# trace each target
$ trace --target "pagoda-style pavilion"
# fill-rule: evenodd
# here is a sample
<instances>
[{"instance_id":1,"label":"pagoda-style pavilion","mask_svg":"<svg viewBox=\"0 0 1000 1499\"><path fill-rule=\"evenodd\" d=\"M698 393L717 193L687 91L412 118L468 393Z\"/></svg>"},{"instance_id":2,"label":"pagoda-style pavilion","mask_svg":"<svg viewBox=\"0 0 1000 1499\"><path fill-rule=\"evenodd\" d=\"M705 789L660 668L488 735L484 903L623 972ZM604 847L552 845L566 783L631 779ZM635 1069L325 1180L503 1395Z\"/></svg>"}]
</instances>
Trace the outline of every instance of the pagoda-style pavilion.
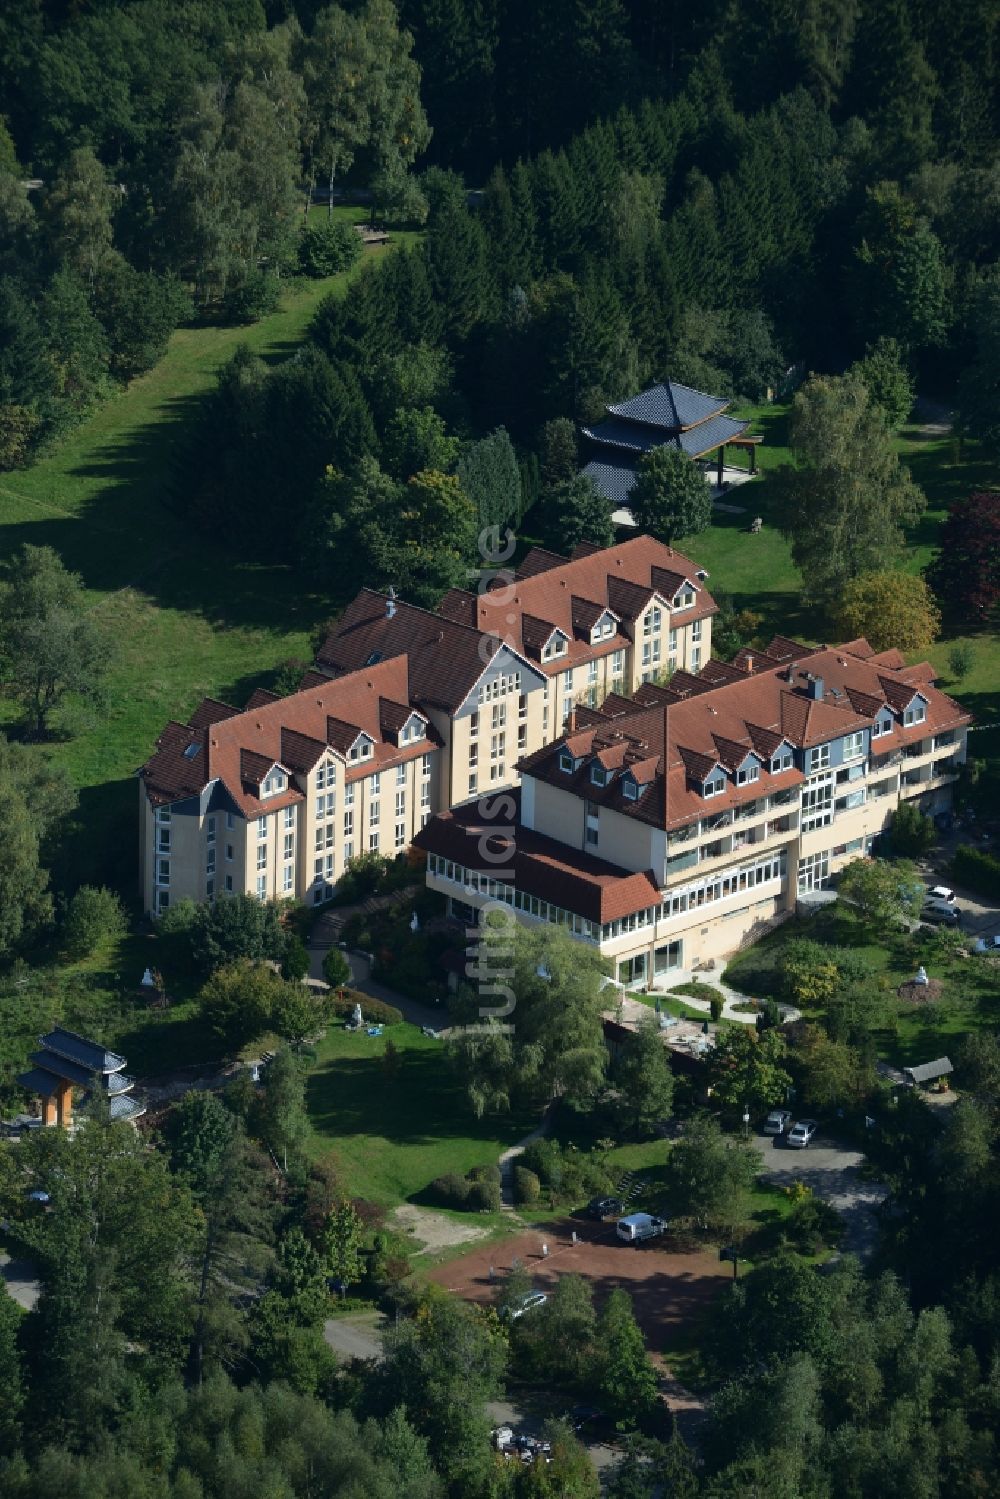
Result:
<instances>
[{"instance_id":1,"label":"pagoda-style pavilion","mask_svg":"<svg viewBox=\"0 0 1000 1499\"><path fill-rule=\"evenodd\" d=\"M110 1116L113 1120L134 1121L146 1113L144 1104L130 1096L135 1080L124 1074L125 1058L71 1031L58 1027L39 1039L40 1050L30 1056L33 1067L17 1077L21 1087L41 1098L43 1126L58 1125L68 1129L73 1122L73 1087L86 1089L92 1097L100 1092L107 1100Z\"/></svg>"},{"instance_id":2,"label":"pagoda-style pavilion","mask_svg":"<svg viewBox=\"0 0 1000 1499\"><path fill-rule=\"evenodd\" d=\"M607 417L595 426L582 428L582 436L597 450L583 471L618 509L627 508L641 457L652 449L668 444L698 461L717 451L718 485L722 488L725 454L731 448L749 450L749 474L756 472L756 447L763 438L747 435L748 424L725 414L730 402L672 381L654 386L624 402L606 407Z\"/></svg>"}]
</instances>

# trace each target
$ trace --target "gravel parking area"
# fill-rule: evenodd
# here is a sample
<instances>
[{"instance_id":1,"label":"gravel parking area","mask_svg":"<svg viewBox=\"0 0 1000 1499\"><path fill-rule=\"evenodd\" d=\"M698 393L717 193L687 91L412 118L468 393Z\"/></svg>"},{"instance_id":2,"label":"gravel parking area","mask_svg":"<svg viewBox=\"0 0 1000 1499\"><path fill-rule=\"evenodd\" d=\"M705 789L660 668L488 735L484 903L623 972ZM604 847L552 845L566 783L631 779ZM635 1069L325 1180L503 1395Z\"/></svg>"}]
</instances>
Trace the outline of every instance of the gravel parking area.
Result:
<instances>
[{"instance_id":1,"label":"gravel parking area","mask_svg":"<svg viewBox=\"0 0 1000 1499\"><path fill-rule=\"evenodd\" d=\"M559 1274L578 1273L592 1282L598 1304L616 1287L623 1287L632 1296L637 1317L652 1352L659 1352L672 1328L695 1318L731 1278L731 1269L719 1262L716 1251L674 1252L667 1237L635 1247L618 1241L613 1223L600 1224L565 1220L549 1227L525 1233L469 1254L431 1271L429 1278L468 1300L489 1301L495 1290L489 1274L492 1266L495 1279L503 1279L516 1257L524 1263L538 1289L553 1287ZM548 1256L542 1254L542 1243L548 1244ZM571 1235L575 1229L578 1241L574 1246Z\"/></svg>"}]
</instances>

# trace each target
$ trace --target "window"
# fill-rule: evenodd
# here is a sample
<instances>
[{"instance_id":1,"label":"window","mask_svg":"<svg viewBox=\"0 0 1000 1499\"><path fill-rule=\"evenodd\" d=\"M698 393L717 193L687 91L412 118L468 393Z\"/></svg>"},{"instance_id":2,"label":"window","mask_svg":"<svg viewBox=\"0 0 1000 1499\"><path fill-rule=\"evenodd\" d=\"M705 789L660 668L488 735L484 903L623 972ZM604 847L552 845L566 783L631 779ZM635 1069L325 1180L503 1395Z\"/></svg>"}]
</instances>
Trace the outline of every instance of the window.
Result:
<instances>
[{"instance_id":1,"label":"window","mask_svg":"<svg viewBox=\"0 0 1000 1499\"><path fill-rule=\"evenodd\" d=\"M691 663L690 668L692 673L696 673L700 670L702 655L700 647L695 646L692 650L691 657Z\"/></svg>"},{"instance_id":2,"label":"window","mask_svg":"<svg viewBox=\"0 0 1000 1499\"><path fill-rule=\"evenodd\" d=\"M345 839L350 838L353 834L353 809L348 809L344 814L343 835ZM347 857L345 850L345 858Z\"/></svg>"},{"instance_id":3,"label":"window","mask_svg":"<svg viewBox=\"0 0 1000 1499\"><path fill-rule=\"evenodd\" d=\"M268 853L267 844L258 845L256 865L258 870L266 869L268 862Z\"/></svg>"},{"instance_id":4,"label":"window","mask_svg":"<svg viewBox=\"0 0 1000 1499\"><path fill-rule=\"evenodd\" d=\"M876 720L871 729L872 738L881 737L892 732L894 722L890 719L883 720Z\"/></svg>"},{"instance_id":5,"label":"window","mask_svg":"<svg viewBox=\"0 0 1000 1499\"><path fill-rule=\"evenodd\" d=\"M315 841L314 845L317 852L334 846L334 824L331 822L316 827L315 832Z\"/></svg>"},{"instance_id":6,"label":"window","mask_svg":"<svg viewBox=\"0 0 1000 1499\"><path fill-rule=\"evenodd\" d=\"M257 836L258 840L267 840L268 831L267 816L262 816L257 819Z\"/></svg>"},{"instance_id":7,"label":"window","mask_svg":"<svg viewBox=\"0 0 1000 1499\"><path fill-rule=\"evenodd\" d=\"M318 766L316 773L316 787L318 791L336 785L336 763L331 761L325 761Z\"/></svg>"},{"instance_id":8,"label":"window","mask_svg":"<svg viewBox=\"0 0 1000 1499\"><path fill-rule=\"evenodd\" d=\"M380 818L380 801L376 800L371 802L369 812L369 822L371 827L375 827L379 824Z\"/></svg>"},{"instance_id":9,"label":"window","mask_svg":"<svg viewBox=\"0 0 1000 1499\"><path fill-rule=\"evenodd\" d=\"M396 850L401 850L405 845L406 840L405 831L405 822L397 822L395 826L395 832L394 845Z\"/></svg>"},{"instance_id":10,"label":"window","mask_svg":"<svg viewBox=\"0 0 1000 1499\"><path fill-rule=\"evenodd\" d=\"M157 852L166 854L170 852L171 846L171 831L169 827L160 827L158 830L157 845Z\"/></svg>"},{"instance_id":11,"label":"window","mask_svg":"<svg viewBox=\"0 0 1000 1499\"><path fill-rule=\"evenodd\" d=\"M430 754L424 754L421 759L421 776L425 779L429 778L431 774L431 758Z\"/></svg>"},{"instance_id":12,"label":"window","mask_svg":"<svg viewBox=\"0 0 1000 1499\"><path fill-rule=\"evenodd\" d=\"M225 889L227 893L231 893L233 890L233 875L225 875Z\"/></svg>"},{"instance_id":13,"label":"window","mask_svg":"<svg viewBox=\"0 0 1000 1499\"><path fill-rule=\"evenodd\" d=\"M263 901L266 899L267 891L267 882L266 875L261 875L257 878L256 889L257 898Z\"/></svg>"},{"instance_id":14,"label":"window","mask_svg":"<svg viewBox=\"0 0 1000 1499\"><path fill-rule=\"evenodd\" d=\"M408 721L404 727L400 736L400 742L404 744L414 742L423 736L424 728L423 722L414 715Z\"/></svg>"},{"instance_id":15,"label":"window","mask_svg":"<svg viewBox=\"0 0 1000 1499\"><path fill-rule=\"evenodd\" d=\"M474 771L469 774L468 783L468 791L470 796L476 794L478 787L478 773Z\"/></svg>"},{"instance_id":16,"label":"window","mask_svg":"<svg viewBox=\"0 0 1000 1499\"><path fill-rule=\"evenodd\" d=\"M702 620L695 620L691 626L691 640L694 642L700 642L702 638Z\"/></svg>"},{"instance_id":17,"label":"window","mask_svg":"<svg viewBox=\"0 0 1000 1499\"><path fill-rule=\"evenodd\" d=\"M591 631L591 642L596 643L609 638L615 634L615 622L608 616L604 616L594 625Z\"/></svg>"},{"instance_id":18,"label":"window","mask_svg":"<svg viewBox=\"0 0 1000 1499\"><path fill-rule=\"evenodd\" d=\"M172 809L169 806L156 809L155 818L156 822L160 824L169 824L172 819Z\"/></svg>"},{"instance_id":19,"label":"window","mask_svg":"<svg viewBox=\"0 0 1000 1499\"><path fill-rule=\"evenodd\" d=\"M360 735L350 747L348 758L353 761L365 760L372 757L373 751L373 741L366 735Z\"/></svg>"},{"instance_id":20,"label":"window","mask_svg":"<svg viewBox=\"0 0 1000 1499\"><path fill-rule=\"evenodd\" d=\"M506 703L494 704L492 710L492 729L496 730L505 726L506 722Z\"/></svg>"},{"instance_id":21,"label":"window","mask_svg":"<svg viewBox=\"0 0 1000 1499\"><path fill-rule=\"evenodd\" d=\"M565 655L568 645L567 638L560 632L554 632L542 648L541 657L545 661Z\"/></svg>"},{"instance_id":22,"label":"window","mask_svg":"<svg viewBox=\"0 0 1000 1499\"><path fill-rule=\"evenodd\" d=\"M225 856L226 862L233 862L234 854L234 846L231 844L225 844Z\"/></svg>"},{"instance_id":23,"label":"window","mask_svg":"<svg viewBox=\"0 0 1000 1499\"><path fill-rule=\"evenodd\" d=\"M586 844L596 846L599 840L599 808L588 802L586 806Z\"/></svg>"},{"instance_id":24,"label":"window","mask_svg":"<svg viewBox=\"0 0 1000 1499\"><path fill-rule=\"evenodd\" d=\"M206 836L208 844L213 844L216 839L216 816L210 815L206 821Z\"/></svg>"},{"instance_id":25,"label":"window","mask_svg":"<svg viewBox=\"0 0 1000 1499\"><path fill-rule=\"evenodd\" d=\"M469 747L468 762L469 768L475 768L478 764L478 744L474 744Z\"/></svg>"},{"instance_id":26,"label":"window","mask_svg":"<svg viewBox=\"0 0 1000 1499\"><path fill-rule=\"evenodd\" d=\"M157 860L157 871L156 880L158 885L164 886L168 886L170 882L170 865L169 860L163 859Z\"/></svg>"},{"instance_id":27,"label":"window","mask_svg":"<svg viewBox=\"0 0 1000 1499\"><path fill-rule=\"evenodd\" d=\"M593 784L599 787L605 787L608 781L608 773L603 765L595 761L591 767L591 780Z\"/></svg>"},{"instance_id":28,"label":"window","mask_svg":"<svg viewBox=\"0 0 1000 1499\"><path fill-rule=\"evenodd\" d=\"M491 740L490 757L492 762L502 761L505 757L505 745L506 737L504 732L502 732L491 735Z\"/></svg>"},{"instance_id":29,"label":"window","mask_svg":"<svg viewBox=\"0 0 1000 1499\"><path fill-rule=\"evenodd\" d=\"M520 693L521 687L521 674L519 670L510 673L499 674L488 682L480 685L478 692L478 701L482 704L508 695L512 693Z\"/></svg>"},{"instance_id":30,"label":"window","mask_svg":"<svg viewBox=\"0 0 1000 1499\"><path fill-rule=\"evenodd\" d=\"M573 706L571 697L566 697L563 701L563 723L565 724L568 720Z\"/></svg>"},{"instance_id":31,"label":"window","mask_svg":"<svg viewBox=\"0 0 1000 1499\"><path fill-rule=\"evenodd\" d=\"M354 856L353 840L349 840L344 843L343 853L345 865L351 862Z\"/></svg>"},{"instance_id":32,"label":"window","mask_svg":"<svg viewBox=\"0 0 1000 1499\"><path fill-rule=\"evenodd\" d=\"M319 794L316 799L316 817L320 820L328 816L332 816L335 811L335 792Z\"/></svg>"},{"instance_id":33,"label":"window","mask_svg":"<svg viewBox=\"0 0 1000 1499\"><path fill-rule=\"evenodd\" d=\"M261 788L261 794L262 798L271 796L285 789L287 785L287 777L283 771L274 768L265 779Z\"/></svg>"},{"instance_id":34,"label":"window","mask_svg":"<svg viewBox=\"0 0 1000 1499\"><path fill-rule=\"evenodd\" d=\"M169 892L162 889L157 891L156 896L156 902L157 914L162 914L169 906Z\"/></svg>"},{"instance_id":35,"label":"window","mask_svg":"<svg viewBox=\"0 0 1000 1499\"><path fill-rule=\"evenodd\" d=\"M775 774L793 768L794 759L792 750L787 746L781 746L772 758L770 764L770 771Z\"/></svg>"},{"instance_id":36,"label":"window","mask_svg":"<svg viewBox=\"0 0 1000 1499\"><path fill-rule=\"evenodd\" d=\"M294 834L288 832L284 837L284 858L287 860L292 858L294 854Z\"/></svg>"},{"instance_id":37,"label":"window","mask_svg":"<svg viewBox=\"0 0 1000 1499\"><path fill-rule=\"evenodd\" d=\"M864 754L864 731L859 731L845 737L843 741L843 762L862 758Z\"/></svg>"},{"instance_id":38,"label":"window","mask_svg":"<svg viewBox=\"0 0 1000 1499\"><path fill-rule=\"evenodd\" d=\"M519 751L524 751L527 746L527 726L521 723L518 728L517 746Z\"/></svg>"},{"instance_id":39,"label":"window","mask_svg":"<svg viewBox=\"0 0 1000 1499\"><path fill-rule=\"evenodd\" d=\"M703 797L710 798L723 793L726 786L725 778L714 778L706 781L703 785Z\"/></svg>"},{"instance_id":40,"label":"window","mask_svg":"<svg viewBox=\"0 0 1000 1499\"><path fill-rule=\"evenodd\" d=\"M294 829L296 820L296 809L294 805L286 808L284 812L284 827L287 829Z\"/></svg>"},{"instance_id":41,"label":"window","mask_svg":"<svg viewBox=\"0 0 1000 1499\"><path fill-rule=\"evenodd\" d=\"M429 786L425 785L421 789L420 806L423 808L429 807L430 803L430 790Z\"/></svg>"},{"instance_id":42,"label":"window","mask_svg":"<svg viewBox=\"0 0 1000 1499\"><path fill-rule=\"evenodd\" d=\"M355 800L355 785L352 784L345 787L344 799L345 807L352 807Z\"/></svg>"},{"instance_id":43,"label":"window","mask_svg":"<svg viewBox=\"0 0 1000 1499\"><path fill-rule=\"evenodd\" d=\"M695 599L695 593L694 589L690 583L685 583L675 596L673 600L673 607L677 610L683 610L693 606Z\"/></svg>"},{"instance_id":44,"label":"window","mask_svg":"<svg viewBox=\"0 0 1000 1499\"><path fill-rule=\"evenodd\" d=\"M527 694L520 694L518 704L518 713L519 719L526 719L528 710L528 699Z\"/></svg>"},{"instance_id":45,"label":"window","mask_svg":"<svg viewBox=\"0 0 1000 1499\"><path fill-rule=\"evenodd\" d=\"M824 852L807 856L799 861L797 883L798 893L803 894L822 887L829 882L829 854Z\"/></svg>"},{"instance_id":46,"label":"window","mask_svg":"<svg viewBox=\"0 0 1000 1499\"><path fill-rule=\"evenodd\" d=\"M662 627L662 611L657 605L649 609L644 617L643 626L643 635L649 637L658 634Z\"/></svg>"},{"instance_id":47,"label":"window","mask_svg":"<svg viewBox=\"0 0 1000 1499\"><path fill-rule=\"evenodd\" d=\"M827 775L820 778L818 782L809 784L803 789L801 799L801 828L804 833L818 827L829 825L832 819L833 785L831 776Z\"/></svg>"},{"instance_id":48,"label":"window","mask_svg":"<svg viewBox=\"0 0 1000 1499\"><path fill-rule=\"evenodd\" d=\"M743 785L755 782L759 779L759 767L756 763L742 767L738 770L736 779L738 785Z\"/></svg>"},{"instance_id":49,"label":"window","mask_svg":"<svg viewBox=\"0 0 1000 1499\"><path fill-rule=\"evenodd\" d=\"M405 790L401 790L396 793L395 804L395 814L397 818L404 816L405 812L406 796Z\"/></svg>"},{"instance_id":50,"label":"window","mask_svg":"<svg viewBox=\"0 0 1000 1499\"><path fill-rule=\"evenodd\" d=\"M207 849L206 858L206 874L214 874L216 865L216 848L213 846Z\"/></svg>"},{"instance_id":51,"label":"window","mask_svg":"<svg viewBox=\"0 0 1000 1499\"><path fill-rule=\"evenodd\" d=\"M401 764L396 771L396 786L405 786L406 782L406 776L407 768L405 764Z\"/></svg>"},{"instance_id":52,"label":"window","mask_svg":"<svg viewBox=\"0 0 1000 1499\"><path fill-rule=\"evenodd\" d=\"M474 740L477 738L479 730L479 712L473 712L469 718L469 725L470 739Z\"/></svg>"},{"instance_id":53,"label":"window","mask_svg":"<svg viewBox=\"0 0 1000 1499\"><path fill-rule=\"evenodd\" d=\"M925 704L921 701L915 701L910 707L905 710L903 720L905 726L910 726L924 722L926 715L926 711Z\"/></svg>"},{"instance_id":54,"label":"window","mask_svg":"<svg viewBox=\"0 0 1000 1499\"><path fill-rule=\"evenodd\" d=\"M283 893L288 893L292 891L294 887L294 866L289 864L285 866L283 873L282 888Z\"/></svg>"},{"instance_id":55,"label":"window","mask_svg":"<svg viewBox=\"0 0 1000 1499\"><path fill-rule=\"evenodd\" d=\"M227 830L233 830L235 823L234 815L228 811L225 815L225 825Z\"/></svg>"},{"instance_id":56,"label":"window","mask_svg":"<svg viewBox=\"0 0 1000 1499\"><path fill-rule=\"evenodd\" d=\"M827 743L813 748L807 751L806 760L806 768L808 774L828 767L830 762L830 745Z\"/></svg>"},{"instance_id":57,"label":"window","mask_svg":"<svg viewBox=\"0 0 1000 1499\"><path fill-rule=\"evenodd\" d=\"M598 664L596 660L588 663L588 669L587 680L588 684L596 684L598 677Z\"/></svg>"},{"instance_id":58,"label":"window","mask_svg":"<svg viewBox=\"0 0 1000 1499\"><path fill-rule=\"evenodd\" d=\"M381 787L381 772L375 772L370 778L369 784L370 794L373 797L378 797Z\"/></svg>"},{"instance_id":59,"label":"window","mask_svg":"<svg viewBox=\"0 0 1000 1499\"><path fill-rule=\"evenodd\" d=\"M377 829L369 832L369 851L377 851L379 847L379 833Z\"/></svg>"},{"instance_id":60,"label":"window","mask_svg":"<svg viewBox=\"0 0 1000 1499\"><path fill-rule=\"evenodd\" d=\"M622 780L620 784L623 797L629 800L637 800L638 786L634 779L630 776L626 775Z\"/></svg>"},{"instance_id":61,"label":"window","mask_svg":"<svg viewBox=\"0 0 1000 1499\"><path fill-rule=\"evenodd\" d=\"M622 676L624 672L624 650L616 650L612 655L612 675L617 678Z\"/></svg>"}]
</instances>

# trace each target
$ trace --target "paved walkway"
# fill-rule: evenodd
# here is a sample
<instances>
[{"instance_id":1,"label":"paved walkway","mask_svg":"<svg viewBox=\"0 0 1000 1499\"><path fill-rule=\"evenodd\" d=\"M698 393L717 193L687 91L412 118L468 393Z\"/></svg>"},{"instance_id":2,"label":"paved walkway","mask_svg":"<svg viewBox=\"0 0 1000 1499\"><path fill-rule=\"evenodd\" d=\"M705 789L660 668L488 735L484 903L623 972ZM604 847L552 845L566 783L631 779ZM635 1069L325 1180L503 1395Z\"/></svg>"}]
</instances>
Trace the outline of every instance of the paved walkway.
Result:
<instances>
[{"instance_id":1,"label":"paved walkway","mask_svg":"<svg viewBox=\"0 0 1000 1499\"><path fill-rule=\"evenodd\" d=\"M350 970L350 986L362 993L398 1008L409 1023L442 1031L449 1023L446 1006L442 1003L424 1004L404 996L373 979L371 973L372 964L368 955L358 951L344 951ZM377 896L355 905L332 909L324 914L315 925L309 939L308 948L310 963L309 978L315 983L324 984L323 961L328 950L340 943L340 932L351 917L363 911L369 913L402 904L412 898L412 890L403 890L384 896Z\"/></svg>"},{"instance_id":2,"label":"paved walkway","mask_svg":"<svg viewBox=\"0 0 1000 1499\"><path fill-rule=\"evenodd\" d=\"M718 976L709 971L686 975L681 972L670 976L670 989L675 988L678 983L690 982L694 979L717 990L723 1000L722 1018L751 1026L756 1024L757 1013L735 1009L738 1004L751 1004L751 998L725 985ZM664 997L672 997L701 1012L709 1014L711 1009L711 1001L686 994L670 994L668 990L653 990L664 993ZM783 1023L801 1018L801 1013L786 1005Z\"/></svg>"},{"instance_id":3,"label":"paved walkway","mask_svg":"<svg viewBox=\"0 0 1000 1499\"><path fill-rule=\"evenodd\" d=\"M501 1154L498 1160L498 1164L501 1174L501 1210L513 1213L515 1209L514 1182L514 1169L517 1159L524 1151L528 1145L544 1137L547 1133L550 1120L550 1104L544 1112L539 1125L521 1140L510 1147Z\"/></svg>"}]
</instances>

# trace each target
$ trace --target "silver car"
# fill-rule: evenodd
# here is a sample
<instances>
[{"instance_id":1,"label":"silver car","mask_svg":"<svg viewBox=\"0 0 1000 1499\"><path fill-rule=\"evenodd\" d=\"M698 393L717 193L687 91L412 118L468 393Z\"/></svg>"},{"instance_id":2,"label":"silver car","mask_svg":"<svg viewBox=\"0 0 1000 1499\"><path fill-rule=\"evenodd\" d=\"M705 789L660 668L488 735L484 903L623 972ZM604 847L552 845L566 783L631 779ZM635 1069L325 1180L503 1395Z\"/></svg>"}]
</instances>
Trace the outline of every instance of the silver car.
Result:
<instances>
[{"instance_id":1,"label":"silver car","mask_svg":"<svg viewBox=\"0 0 1000 1499\"><path fill-rule=\"evenodd\" d=\"M762 1131L764 1135L777 1136L784 1134L788 1129L792 1121L791 1111L776 1109L769 1113L764 1123Z\"/></svg>"},{"instance_id":2,"label":"silver car","mask_svg":"<svg viewBox=\"0 0 1000 1499\"><path fill-rule=\"evenodd\" d=\"M806 1119L796 1122L788 1132L786 1139L789 1146L795 1148L806 1148L810 1143L818 1128L818 1122L811 1120Z\"/></svg>"}]
</instances>

